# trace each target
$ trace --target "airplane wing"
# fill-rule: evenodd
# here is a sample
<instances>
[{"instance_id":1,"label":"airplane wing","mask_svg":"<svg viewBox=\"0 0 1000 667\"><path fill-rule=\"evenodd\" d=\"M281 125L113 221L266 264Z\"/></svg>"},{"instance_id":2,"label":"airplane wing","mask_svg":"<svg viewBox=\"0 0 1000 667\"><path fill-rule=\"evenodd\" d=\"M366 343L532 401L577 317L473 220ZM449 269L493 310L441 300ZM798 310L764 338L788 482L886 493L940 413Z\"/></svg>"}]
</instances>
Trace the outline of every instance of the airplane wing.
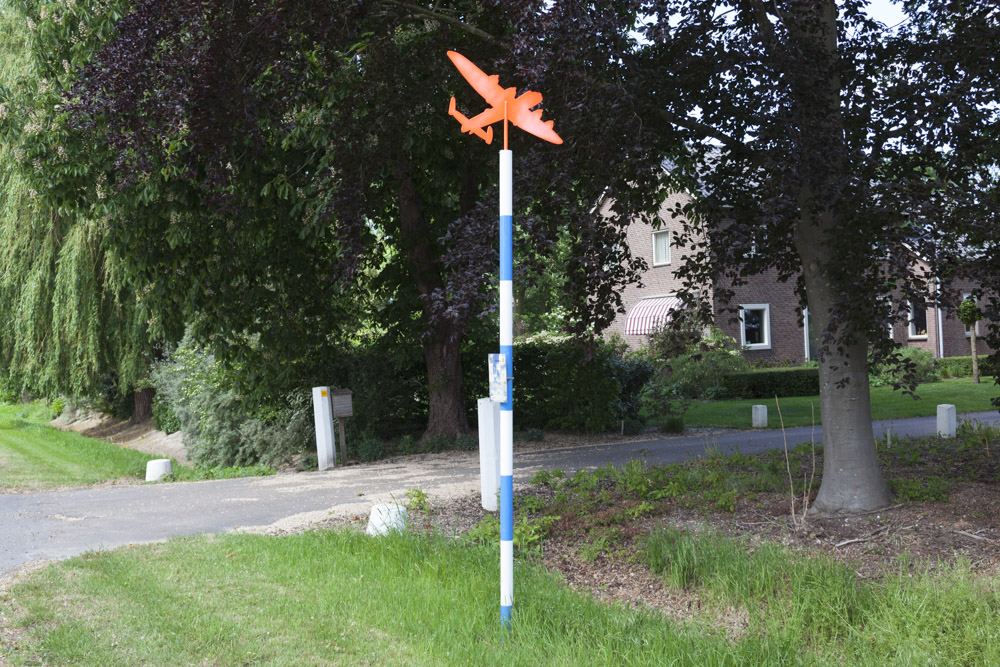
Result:
<instances>
[{"instance_id":1,"label":"airplane wing","mask_svg":"<svg viewBox=\"0 0 1000 667\"><path fill-rule=\"evenodd\" d=\"M527 91L513 101L513 105L509 105L508 112L510 120L518 127L542 139L555 144L562 144L563 140L553 131L554 121L542 121L542 110L531 111L531 108L539 104L542 100L542 94L532 91Z\"/></svg>"},{"instance_id":2,"label":"airplane wing","mask_svg":"<svg viewBox=\"0 0 1000 667\"><path fill-rule=\"evenodd\" d=\"M462 55L454 51L448 51L447 55L462 75L477 92L492 106L501 106L504 100L504 90L499 84L499 79L498 75L488 76L474 64Z\"/></svg>"}]
</instances>

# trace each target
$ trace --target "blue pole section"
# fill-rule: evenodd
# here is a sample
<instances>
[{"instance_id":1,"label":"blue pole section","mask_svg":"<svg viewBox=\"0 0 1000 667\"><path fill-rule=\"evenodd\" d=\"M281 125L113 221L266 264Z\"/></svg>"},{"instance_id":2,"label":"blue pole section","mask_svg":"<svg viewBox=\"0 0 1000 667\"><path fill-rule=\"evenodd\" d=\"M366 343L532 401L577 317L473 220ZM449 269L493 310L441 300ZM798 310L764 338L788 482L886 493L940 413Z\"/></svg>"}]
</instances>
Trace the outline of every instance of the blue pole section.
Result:
<instances>
[{"instance_id":1,"label":"blue pole section","mask_svg":"<svg viewBox=\"0 0 1000 667\"><path fill-rule=\"evenodd\" d=\"M509 628L513 599L513 508L512 485L513 397L513 329L512 248L513 244L512 221L512 151L502 150L500 154L500 195L499 210L500 236L499 297L500 319L500 353L505 356L507 372L507 400L501 404L500 420L500 511L501 533L500 539L501 605L501 625Z\"/></svg>"}]
</instances>

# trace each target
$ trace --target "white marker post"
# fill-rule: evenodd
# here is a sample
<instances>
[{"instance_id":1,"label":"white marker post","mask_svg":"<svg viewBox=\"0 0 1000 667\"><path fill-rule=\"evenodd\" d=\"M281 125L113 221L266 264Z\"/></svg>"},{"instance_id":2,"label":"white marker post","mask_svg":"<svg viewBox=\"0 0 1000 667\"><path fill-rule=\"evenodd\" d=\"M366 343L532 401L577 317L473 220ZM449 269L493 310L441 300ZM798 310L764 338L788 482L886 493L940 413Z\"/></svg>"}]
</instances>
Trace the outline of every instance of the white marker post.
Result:
<instances>
[{"instance_id":1,"label":"white marker post","mask_svg":"<svg viewBox=\"0 0 1000 667\"><path fill-rule=\"evenodd\" d=\"M336 466L334 446L333 423L333 418L329 387L313 387L313 395L314 415L316 435L318 463L319 470L325 470Z\"/></svg>"},{"instance_id":2,"label":"white marker post","mask_svg":"<svg viewBox=\"0 0 1000 667\"><path fill-rule=\"evenodd\" d=\"M503 627L509 627L513 600L513 501L512 492L513 408L513 327L512 250L513 244L512 221L512 151L505 149L500 152L499 195L500 255L499 272L500 354L505 357L507 376L507 399L501 404L500 421L500 566L501 580L500 584L501 622Z\"/></svg>"}]
</instances>

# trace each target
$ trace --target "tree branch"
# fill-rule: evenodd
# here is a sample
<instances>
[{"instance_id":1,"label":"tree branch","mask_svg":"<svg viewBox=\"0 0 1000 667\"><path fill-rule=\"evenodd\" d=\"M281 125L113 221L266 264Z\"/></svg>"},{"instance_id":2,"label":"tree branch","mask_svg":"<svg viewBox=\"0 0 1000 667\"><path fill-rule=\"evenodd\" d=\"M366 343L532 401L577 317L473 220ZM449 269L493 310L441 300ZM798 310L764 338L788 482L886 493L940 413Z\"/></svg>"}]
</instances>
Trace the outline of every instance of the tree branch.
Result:
<instances>
[{"instance_id":1,"label":"tree branch","mask_svg":"<svg viewBox=\"0 0 1000 667\"><path fill-rule=\"evenodd\" d=\"M658 108L653 111L662 121L682 127L698 134L703 138L718 141L730 149L744 153L748 152L749 148L745 143L718 131L714 127L690 117L681 116L666 109Z\"/></svg>"},{"instance_id":2,"label":"tree branch","mask_svg":"<svg viewBox=\"0 0 1000 667\"><path fill-rule=\"evenodd\" d=\"M388 0L388 4L407 10L415 17L421 17L438 21L456 27L480 38L494 45L501 45L499 39L493 35L482 30L459 19L428 8L421 7L411 3L398 0Z\"/></svg>"}]
</instances>

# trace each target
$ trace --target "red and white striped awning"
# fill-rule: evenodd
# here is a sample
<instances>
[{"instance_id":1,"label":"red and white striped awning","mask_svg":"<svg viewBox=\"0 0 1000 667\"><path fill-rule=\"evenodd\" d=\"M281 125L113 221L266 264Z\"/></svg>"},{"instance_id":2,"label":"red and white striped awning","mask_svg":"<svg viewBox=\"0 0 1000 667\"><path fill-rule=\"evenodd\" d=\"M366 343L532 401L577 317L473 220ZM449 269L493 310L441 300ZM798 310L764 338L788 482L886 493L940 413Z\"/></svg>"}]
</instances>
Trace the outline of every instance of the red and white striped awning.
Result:
<instances>
[{"instance_id":1,"label":"red and white striped awning","mask_svg":"<svg viewBox=\"0 0 1000 667\"><path fill-rule=\"evenodd\" d=\"M646 335L658 327L663 325L671 312L680 307L681 303L680 299L676 297L655 297L640 300L627 314L625 329L626 335Z\"/></svg>"}]
</instances>

